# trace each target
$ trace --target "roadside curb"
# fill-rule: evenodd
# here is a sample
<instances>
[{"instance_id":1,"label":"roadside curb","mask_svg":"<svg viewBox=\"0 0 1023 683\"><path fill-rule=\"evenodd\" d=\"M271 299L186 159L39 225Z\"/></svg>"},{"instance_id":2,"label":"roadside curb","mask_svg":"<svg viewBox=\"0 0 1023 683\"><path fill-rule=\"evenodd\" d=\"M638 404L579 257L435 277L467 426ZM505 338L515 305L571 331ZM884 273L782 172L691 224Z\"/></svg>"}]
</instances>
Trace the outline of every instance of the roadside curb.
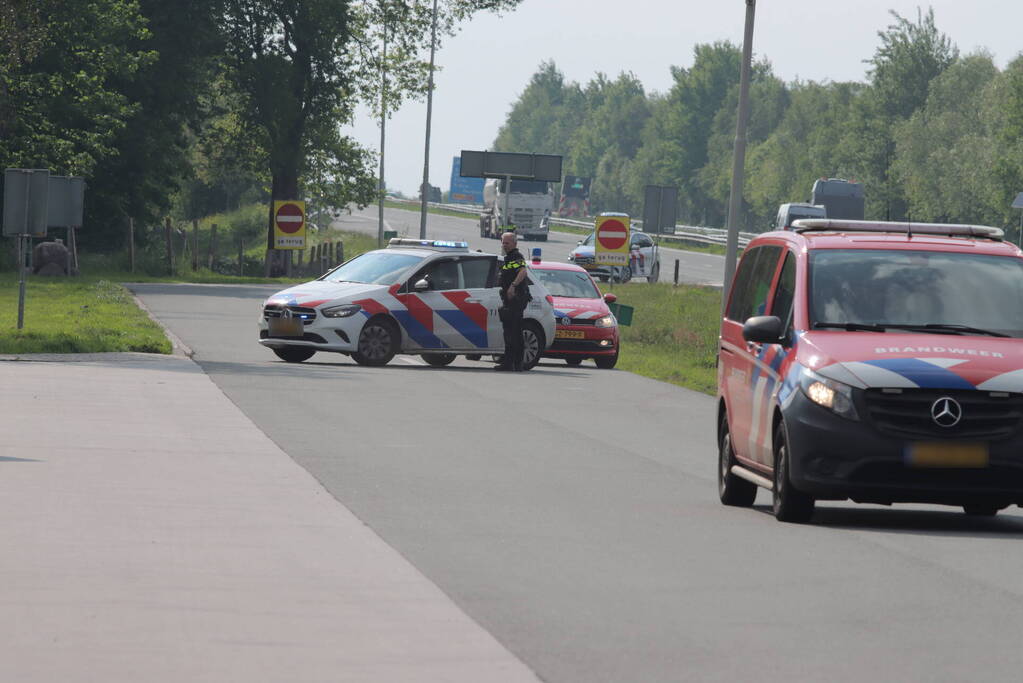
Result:
<instances>
[{"instance_id":1,"label":"roadside curb","mask_svg":"<svg viewBox=\"0 0 1023 683\"><path fill-rule=\"evenodd\" d=\"M192 359L194 355L194 351L164 325L148 308L130 287L129 285L122 283L121 286L124 286L130 292L135 303L139 308L145 312L150 319L160 327L172 345L172 355L185 357Z\"/></svg>"}]
</instances>

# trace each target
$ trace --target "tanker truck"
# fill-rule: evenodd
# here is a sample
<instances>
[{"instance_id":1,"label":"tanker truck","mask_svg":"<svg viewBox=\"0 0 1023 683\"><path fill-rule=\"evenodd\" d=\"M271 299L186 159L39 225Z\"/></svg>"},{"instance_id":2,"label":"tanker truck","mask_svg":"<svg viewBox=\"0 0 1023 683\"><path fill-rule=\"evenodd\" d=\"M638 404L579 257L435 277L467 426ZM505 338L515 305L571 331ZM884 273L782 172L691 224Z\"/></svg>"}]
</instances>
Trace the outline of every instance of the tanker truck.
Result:
<instances>
[{"instance_id":1,"label":"tanker truck","mask_svg":"<svg viewBox=\"0 0 1023 683\"><path fill-rule=\"evenodd\" d=\"M500 238L501 233L513 227L519 238L547 241L550 217L555 207L555 198L549 183L543 181L523 180L511 180L509 189L505 179L487 179L483 189L484 208L480 218L480 237Z\"/></svg>"}]
</instances>

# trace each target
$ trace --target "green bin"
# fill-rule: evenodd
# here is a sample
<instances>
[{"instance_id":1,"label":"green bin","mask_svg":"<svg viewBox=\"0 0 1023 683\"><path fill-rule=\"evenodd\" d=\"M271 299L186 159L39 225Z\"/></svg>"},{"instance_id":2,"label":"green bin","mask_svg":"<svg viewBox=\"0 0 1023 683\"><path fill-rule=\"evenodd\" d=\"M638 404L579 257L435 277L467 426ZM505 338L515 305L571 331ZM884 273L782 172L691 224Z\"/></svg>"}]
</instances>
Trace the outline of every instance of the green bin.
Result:
<instances>
[{"instance_id":1,"label":"green bin","mask_svg":"<svg viewBox=\"0 0 1023 683\"><path fill-rule=\"evenodd\" d=\"M389 241L390 239L398 237L398 232L394 230L387 230L383 232L383 237L385 241Z\"/></svg>"}]
</instances>

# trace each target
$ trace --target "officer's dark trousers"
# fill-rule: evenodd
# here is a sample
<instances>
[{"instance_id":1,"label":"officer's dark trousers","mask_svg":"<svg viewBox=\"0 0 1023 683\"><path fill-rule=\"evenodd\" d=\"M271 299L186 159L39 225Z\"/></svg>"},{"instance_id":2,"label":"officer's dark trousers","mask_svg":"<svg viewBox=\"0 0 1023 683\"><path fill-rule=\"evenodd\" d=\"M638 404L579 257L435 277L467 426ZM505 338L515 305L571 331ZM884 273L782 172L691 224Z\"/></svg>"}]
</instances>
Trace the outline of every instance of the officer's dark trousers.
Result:
<instances>
[{"instance_id":1,"label":"officer's dark trousers","mask_svg":"<svg viewBox=\"0 0 1023 683\"><path fill-rule=\"evenodd\" d=\"M524 351L522 332L523 309L518 306L501 306L500 315L503 326L505 353L502 365L509 367L522 367Z\"/></svg>"}]
</instances>

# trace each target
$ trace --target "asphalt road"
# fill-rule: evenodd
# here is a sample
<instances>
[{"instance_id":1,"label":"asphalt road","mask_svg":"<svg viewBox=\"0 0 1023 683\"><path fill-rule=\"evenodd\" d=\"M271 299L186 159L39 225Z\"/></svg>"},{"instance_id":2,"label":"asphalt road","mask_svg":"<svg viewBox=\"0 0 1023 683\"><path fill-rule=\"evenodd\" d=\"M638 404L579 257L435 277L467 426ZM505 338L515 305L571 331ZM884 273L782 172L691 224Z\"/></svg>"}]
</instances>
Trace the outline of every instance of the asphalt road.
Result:
<instances>
[{"instance_id":1,"label":"asphalt road","mask_svg":"<svg viewBox=\"0 0 1023 683\"><path fill-rule=\"evenodd\" d=\"M1023 517L1017 507L992 519L972 519L951 508L821 505L812 525L785 525L772 519L764 490L754 510L725 508L716 499L712 398L622 372L544 363L532 372L511 376L468 361L437 370L401 356L384 369L361 368L345 357L320 354L301 366L281 362L255 342L255 320L268 287L146 284L133 287L153 313L195 351L195 359L231 399L281 447L501 642L549 683L696 681L1017 681L1023 668Z\"/></svg>"},{"instance_id":2,"label":"asphalt road","mask_svg":"<svg viewBox=\"0 0 1023 683\"><path fill-rule=\"evenodd\" d=\"M724 257L714 254L661 248L661 266L659 282L673 282L675 259L679 260L679 281L686 283L721 287L724 268ZM471 248L499 254L500 244L496 239L481 238L476 218L461 218L428 214L427 237L433 239L468 241ZM528 257L532 248L539 247L545 260L567 261L568 254L584 236L577 234L551 231L547 242L523 241L519 245ZM386 208L385 213L386 228L395 230L402 236L419 238L420 216L418 211ZM379 222L377 208L369 207L343 216L334 223L334 227L377 235Z\"/></svg>"}]
</instances>

